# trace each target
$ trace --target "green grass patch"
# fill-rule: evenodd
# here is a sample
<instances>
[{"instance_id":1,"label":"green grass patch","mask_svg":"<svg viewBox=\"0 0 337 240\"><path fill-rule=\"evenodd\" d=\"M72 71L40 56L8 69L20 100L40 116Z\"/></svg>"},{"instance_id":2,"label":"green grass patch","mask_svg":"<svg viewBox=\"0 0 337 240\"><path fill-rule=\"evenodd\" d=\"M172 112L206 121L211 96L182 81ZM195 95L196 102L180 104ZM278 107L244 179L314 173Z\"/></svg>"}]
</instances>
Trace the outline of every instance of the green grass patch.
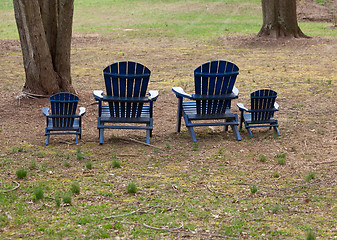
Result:
<instances>
[{"instance_id":1,"label":"green grass patch","mask_svg":"<svg viewBox=\"0 0 337 240\"><path fill-rule=\"evenodd\" d=\"M135 37L139 38L156 37L160 37L207 40L217 39L220 36L238 34L257 34L261 28L262 22L262 18L261 1L257 0L250 1L246 0L235 1L231 0L196 1L192 0L181 1L177 0L172 1L118 0L93 1L87 0L79 0L75 1L73 27L74 33L97 33L102 35L120 38L121 37ZM6 0L0 0L0 34L0 39L18 39L18 35L16 26L12 1ZM308 36L337 36L336 31L329 27L332 23L308 22L298 22L301 28Z\"/></svg>"}]
</instances>

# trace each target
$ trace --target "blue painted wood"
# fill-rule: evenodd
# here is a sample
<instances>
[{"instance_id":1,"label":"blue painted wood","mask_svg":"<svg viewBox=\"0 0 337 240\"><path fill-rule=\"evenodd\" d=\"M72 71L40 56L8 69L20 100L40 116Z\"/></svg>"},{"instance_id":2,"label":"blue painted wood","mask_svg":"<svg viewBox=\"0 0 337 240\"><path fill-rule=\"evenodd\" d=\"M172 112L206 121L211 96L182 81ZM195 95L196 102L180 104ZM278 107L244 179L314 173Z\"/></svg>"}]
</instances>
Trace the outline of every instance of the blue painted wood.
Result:
<instances>
[{"instance_id":1,"label":"blue painted wood","mask_svg":"<svg viewBox=\"0 0 337 240\"><path fill-rule=\"evenodd\" d=\"M157 92L155 91L156 96L146 96L148 86L151 72L147 67L139 63L131 61L122 61L120 62L116 62L106 67L103 72L106 90L106 95L98 91L94 92L94 96L97 101L99 101L99 114L97 122L97 127L99 130L99 143L103 145L103 139L104 129L125 129L146 130L146 141L149 145L153 127L153 103L157 98ZM123 125L123 123L145 124L145 126L133 125L135 126ZM117 126L116 123L122 123Z\"/></svg>"},{"instance_id":2,"label":"blue painted wood","mask_svg":"<svg viewBox=\"0 0 337 240\"><path fill-rule=\"evenodd\" d=\"M53 95L50 98L51 108L45 107L43 109L43 113L46 117L46 129L45 127L46 145L50 144L49 143L49 139L50 135L58 135L62 134L66 135L71 134L76 134L76 144L78 144L78 137L81 138L81 118L85 113L85 108L80 108L79 114L76 114L77 107L78 103L78 97L73 94L65 92L61 92ZM48 111L51 110L51 113Z\"/></svg>"},{"instance_id":3,"label":"blue painted wood","mask_svg":"<svg viewBox=\"0 0 337 240\"><path fill-rule=\"evenodd\" d=\"M277 97L277 93L270 89L262 89L251 93L251 109L246 109L242 103L237 104L241 112L240 125L240 129L242 129L243 122L251 137L253 137L251 130L251 128L261 127L265 127L274 128L275 132L280 135L278 128L278 120L274 118L274 114L278 109L278 105L275 101Z\"/></svg>"},{"instance_id":4,"label":"blue painted wood","mask_svg":"<svg viewBox=\"0 0 337 240\"><path fill-rule=\"evenodd\" d=\"M232 127L235 136L237 140L241 140L241 139L238 129L238 116L230 111L231 103L232 100L238 97L237 93L233 91L235 82L238 74L239 74L239 68L234 64L230 62L222 60L217 60L202 64L194 70L194 74L195 94L191 95L187 94L180 88L175 87L172 89L178 99L177 122L176 132L180 132L181 126L181 118L183 117L186 125L188 128L193 141L197 141L193 127L200 126L224 126L226 131L229 125ZM223 122L213 123L215 122L197 123L192 122L192 121L205 120L224 120ZM192 101L183 101L187 98Z\"/></svg>"}]
</instances>

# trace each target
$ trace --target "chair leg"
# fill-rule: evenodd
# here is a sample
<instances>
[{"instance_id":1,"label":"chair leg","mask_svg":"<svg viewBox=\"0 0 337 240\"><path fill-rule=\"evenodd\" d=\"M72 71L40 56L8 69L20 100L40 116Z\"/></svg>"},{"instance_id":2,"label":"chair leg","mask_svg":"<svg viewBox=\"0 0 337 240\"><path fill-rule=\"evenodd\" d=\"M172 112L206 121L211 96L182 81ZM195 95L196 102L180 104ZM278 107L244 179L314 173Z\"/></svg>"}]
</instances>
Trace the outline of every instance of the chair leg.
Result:
<instances>
[{"instance_id":1,"label":"chair leg","mask_svg":"<svg viewBox=\"0 0 337 240\"><path fill-rule=\"evenodd\" d=\"M181 98L179 98L178 101L177 117L177 119L176 132L180 132L181 128L181 124L182 112L182 105L183 99Z\"/></svg>"},{"instance_id":2,"label":"chair leg","mask_svg":"<svg viewBox=\"0 0 337 240\"><path fill-rule=\"evenodd\" d=\"M99 144L102 145L103 143L103 137L104 129L102 128L100 129L99 130Z\"/></svg>"},{"instance_id":3,"label":"chair leg","mask_svg":"<svg viewBox=\"0 0 337 240\"><path fill-rule=\"evenodd\" d=\"M225 125L224 127L224 131L228 131L228 125ZM228 122L228 119L226 119L225 122Z\"/></svg>"},{"instance_id":4,"label":"chair leg","mask_svg":"<svg viewBox=\"0 0 337 240\"><path fill-rule=\"evenodd\" d=\"M237 124L233 124L232 126L231 124L232 130L235 136L237 141L241 141L241 137L239 131L238 126ZM235 114L235 120L234 118L235 123L238 123L238 116L239 115Z\"/></svg>"},{"instance_id":5,"label":"chair leg","mask_svg":"<svg viewBox=\"0 0 337 240\"><path fill-rule=\"evenodd\" d=\"M237 141L241 141L241 138L238 127L237 125L231 125L234 135L235 136Z\"/></svg>"},{"instance_id":6,"label":"chair leg","mask_svg":"<svg viewBox=\"0 0 337 240\"><path fill-rule=\"evenodd\" d=\"M244 121L243 116L243 111L241 111L240 122L239 130L240 129L241 130L242 129L243 121Z\"/></svg>"},{"instance_id":7,"label":"chair leg","mask_svg":"<svg viewBox=\"0 0 337 240\"><path fill-rule=\"evenodd\" d=\"M76 134L76 146L78 143L78 134Z\"/></svg>"},{"instance_id":8,"label":"chair leg","mask_svg":"<svg viewBox=\"0 0 337 240\"><path fill-rule=\"evenodd\" d=\"M46 137L46 146L48 146L49 142L49 135L50 137L49 133Z\"/></svg>"},{"instance_id":9,"label":"chair leg","mask_svg":"<svg viewBox=\"0 0 337 240\"><path fill-rule=\"evenodd\" d=\"M150 134L151 130L146 130L146 143L149 144L150 144L150 138L151 132Z\"/></svg>"},{"instance_id":10,"label":"chair leg","mask_svg":"<svg viewBox=\"0 0 337 240\"><path fill-rule=\"evenodd\" d=\"M279 137L280 135L280 131L279 133L278 127L274 127L274 129L278 135Z\"/></svg>"},{"instance_id":11,"label":"chair leg","mask_svg":"<svg viewBox=\"0 0 337 240\"><path fill-rule=\"evenodd\" d=\"M190 131L190 135L191 137L193 142L197 142L197 141L194 129L193 127L188 127L189 133Z\"/></svg>"},{"instance_id":12,"label":"chair leg","mask_svg":"<svg viewBox=\"0 0 337 240\"><path fill-rule=\"evenodd\" d=\"M153 127L153 120L151 117L150 123L147 124L148 127L150 127L149 133L150 135L148 136L152 137Z\"/></svg>"},{"instance_id":13,"label":"chair leg","mask_svg":"<svg viewBox=\"0 0 337 240\"><path fill-rule=\"evenodd\" d=\"M250 129L250 127L246 127L246 128L250 135L250 137L253 137L253 135Z\"/></svg>"}]
</instances>

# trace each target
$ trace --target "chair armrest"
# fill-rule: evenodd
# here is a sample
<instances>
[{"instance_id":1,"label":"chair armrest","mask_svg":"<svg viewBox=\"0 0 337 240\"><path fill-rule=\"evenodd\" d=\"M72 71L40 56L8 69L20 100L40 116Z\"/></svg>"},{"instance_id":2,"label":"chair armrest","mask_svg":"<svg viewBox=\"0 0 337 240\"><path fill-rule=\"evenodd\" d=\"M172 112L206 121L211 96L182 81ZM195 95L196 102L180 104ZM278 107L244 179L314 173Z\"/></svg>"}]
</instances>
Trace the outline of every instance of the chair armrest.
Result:
<instances>
[{"instance_id":1,"label":"chair armrest","mask_svg":"<svg viewBox=\"0 0 337 240\"><path fill-rule=\"evenodd\" d=\"M173 87L172 90L176 95L176 97L184 97L190 99L192 99L192 96L189 94L185 93L183 89L180 87Z\"/></svg>"},{"instance_id":2,"label":"chair armrest","mask_svg":"<svg viewBox=\"0 0 337 240\"><path fill-rule=\"evenodd\" d=\"M241 103L237 103L237 105L240 111L248 111L248 109L243 106L245 105Z\"/></svg>"},{"instance_id":3,"label":"chair armrest","mask_svg":"<svg viewBox=\"0 0 337 240\"><path fill-rule=\"evenodd\" d=\"M158 99L159 93L157 90L150 90L148 94L149 94L149 100L154 101L156 101L157 97Z\"/></svg>"},{"instance_id":4,"label":"chair armrest","mask_svg":"<svg viewBox=\"0 0 337 240\"><path fill-rule=\"evenodd\" d=\"M79 107L79 116L83 116L86 112L86 108L84 107Z\"/></svg>"},{"instance_id":5,"label":"chair armrest","mask_svg":"<svg viewBox=\"0 0 337 240\"><path fill-rule=\"evenodd\" d=\"M93 91L93 95L95 99L95 100L100 101L104 100L103 99L103 91L101 90L95 90Z\"/></svg>"},{"instance_id":6,"label":"chair armrest","mask_svg":"<svg viewBox=\"0 0 337 240\"><path fill-rule=\"evenodd\" d=\"M43 107L43 113L47 118L49 115L49 108L47 107Z\"/></svg>"},{"instance_id":7,"label":"chair armrest","mask_svg":"<svg viewBox=\"0 0 337 240\"><path fill-rule=\"evenodd\" d=\"M238 96L239 92L239 91L234 85L232 92L234 95Z\"/></svg>"},{"instance_id":8,"label":"chair armrest","mask_svg":"<svg viewBox=\"0 0 337 240\"><path fill-rule=\"evenodd\" d=\"M278 112L279 108L279 106L275 101L274 103L274 107Z\"/></svg>"}]
</instances>

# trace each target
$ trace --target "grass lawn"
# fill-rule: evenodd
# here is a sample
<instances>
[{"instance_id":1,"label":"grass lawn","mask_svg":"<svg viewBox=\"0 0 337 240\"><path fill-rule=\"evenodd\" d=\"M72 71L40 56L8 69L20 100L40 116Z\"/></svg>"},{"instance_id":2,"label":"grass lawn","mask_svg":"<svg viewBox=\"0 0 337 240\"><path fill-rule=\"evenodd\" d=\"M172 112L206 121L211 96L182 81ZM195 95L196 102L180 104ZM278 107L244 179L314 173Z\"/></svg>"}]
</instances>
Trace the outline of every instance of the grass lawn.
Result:
<instances>
[{"instance_id":1,"label":"grass lawn","mask_svg":"<svg viewBox=\"0 0 337 240\"><path fill-rule=\"evenodd\" d=\"M49 105L49 98L16 100L25 82L25 76L11 1L0 0L0 161L0 239L251 239L315 239L336 239L337 235L337 166L336 90L337 86L337 50L336 29L331 28L331 23L300 22L301 29L312 39L297 39L269 40L255 38L262 22L260 0L187 1L76 0L72 48L72 70L73 84L80 99L79 105L86 107L87 112L83 119L83 137L77 146L72 136L51 136L49 146L45 146L43 107ZM266 129L253 129L254 138L250 138L246 130L241 130L242 141L236 142L231 130L225 133L219 128L196 128L198 143L193 143L185 127L179 135L175 133L177 100L171 90L172 86L181 86L189 93L193 93L193 70L201 64L214 59L224 59L236 63L241 70L235 86L240 90L239 99L233 102L232 111L239 113L235 103L241 102L249 106L249 93L258 89L271 88L278 92L279 111L275 117L279 120L281 137ZM143 63L152 71L149 89L159 90L160 94L154 108L154 128L151 146L145 145L145 131L105 131L104 145L98 146L98 132L96 127L97 107L91 93L96 89L105 90L102 74L103 68L114 61L131 60Z\"/></svg>"}]
</instances>

